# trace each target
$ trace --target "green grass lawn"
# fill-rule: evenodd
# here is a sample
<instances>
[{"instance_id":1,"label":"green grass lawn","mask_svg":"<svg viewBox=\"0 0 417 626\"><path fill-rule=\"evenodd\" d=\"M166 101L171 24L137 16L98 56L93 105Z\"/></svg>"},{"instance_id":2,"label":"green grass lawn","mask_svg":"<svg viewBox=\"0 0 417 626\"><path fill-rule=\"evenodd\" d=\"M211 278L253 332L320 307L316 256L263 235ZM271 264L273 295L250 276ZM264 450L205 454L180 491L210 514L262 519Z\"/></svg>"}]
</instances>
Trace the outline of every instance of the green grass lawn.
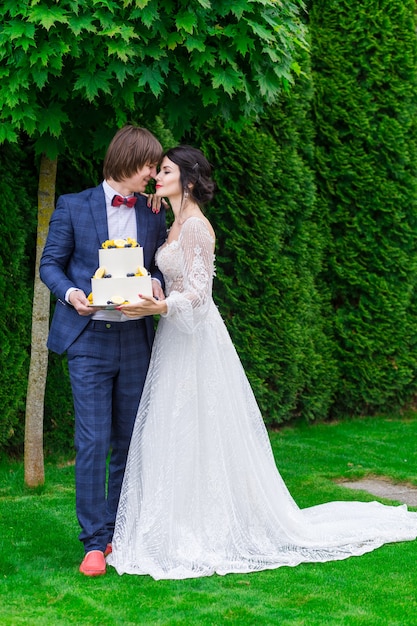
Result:
<instances>
[{"instance_id":1,"label":"green grass lawn","mask_svg":"<svg viewBox=\"0 0 417 626\"><path fill-rule=\"evenodd\" d=\"M46 486L33 494L23 486L23 464L3 461L0 465L0 514L1 526L0 549L0 625L5 626L33 625L60 626L75 624L80 626L181 625L303 626L332 625L403 626L417 624L417 542L387 545L372 553L342 561L320 564L306 564L246 575L237 574L179 581L154 581L148 576L120 576L110 567L106 576L93 579L79 575L78 567L83 555L82 547L77 538L79 530L75 515L74 469L72 464L46 463ZM270 433L277 464L297 503L303 507L331 500L376 499L366 493L347 490L333 481L340 478L353 479L365 476L383 476L417 486L417 414L405 417L352 420L331 424L302 425Z\"/></svg>"}]
</instances>

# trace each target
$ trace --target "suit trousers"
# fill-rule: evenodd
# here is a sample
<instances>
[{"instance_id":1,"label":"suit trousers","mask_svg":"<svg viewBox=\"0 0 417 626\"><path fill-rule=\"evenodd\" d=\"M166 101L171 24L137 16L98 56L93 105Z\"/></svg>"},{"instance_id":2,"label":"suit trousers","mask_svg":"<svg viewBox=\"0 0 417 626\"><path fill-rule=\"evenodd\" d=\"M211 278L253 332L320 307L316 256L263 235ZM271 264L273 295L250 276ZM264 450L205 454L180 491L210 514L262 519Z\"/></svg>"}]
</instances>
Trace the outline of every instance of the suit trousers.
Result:
<instances>
[{"instance_id":1,"label":"suit trousers","mask_svg":"<svg viewBox=\"0 0 417 626\"><path fill-rule=\"evenodd\" d=\"M75 441L76 457L75 472L77 517L81 528L79 538L83 543L86 552L93 550L104 550L107 543L111 542L132 431L149 364L151 351L144 320L133 320L122 322L110 322L90 320L86 328L67 351L68 363L75 409ZM110 452L108 471L106 463Z\"/></svg>"}]
</instances>

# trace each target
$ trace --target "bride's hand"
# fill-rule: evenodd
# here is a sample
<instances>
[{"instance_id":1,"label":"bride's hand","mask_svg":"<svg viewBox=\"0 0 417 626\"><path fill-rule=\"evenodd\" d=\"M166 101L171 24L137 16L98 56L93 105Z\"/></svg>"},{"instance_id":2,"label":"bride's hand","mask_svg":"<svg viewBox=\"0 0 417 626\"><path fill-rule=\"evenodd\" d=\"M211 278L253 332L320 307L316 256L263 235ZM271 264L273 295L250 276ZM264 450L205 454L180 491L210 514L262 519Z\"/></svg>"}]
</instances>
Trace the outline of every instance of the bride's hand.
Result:
<instances>
[{"instance_id":1,"label":"bride's hand","mask_svg":"<svg viewBox=\"0 0 417 626\"><path fill-rule=\"evenodd\" d=\"M159 197L154 194L145 194L145 193L141 195L144 195L147 199L147 205L150 209L151 208L153 213L157 214L160 212L161 206L162 204L165 208L169 207L167 203L163 198Z\"/></svg>"},{"instance_id":2,"label":"bride's hand","mask_svg":"<svg viewBox=\"0 0 417 626\"><path fill-rule=\"evenodd\" d=\"M139 294L141 300L136 303L124 304L117 307L116 308L124 313L128 317L133 317L152 315L167 313L167 306L164 300L158 300L151 296Z\"/></svg>"}]
</instances>

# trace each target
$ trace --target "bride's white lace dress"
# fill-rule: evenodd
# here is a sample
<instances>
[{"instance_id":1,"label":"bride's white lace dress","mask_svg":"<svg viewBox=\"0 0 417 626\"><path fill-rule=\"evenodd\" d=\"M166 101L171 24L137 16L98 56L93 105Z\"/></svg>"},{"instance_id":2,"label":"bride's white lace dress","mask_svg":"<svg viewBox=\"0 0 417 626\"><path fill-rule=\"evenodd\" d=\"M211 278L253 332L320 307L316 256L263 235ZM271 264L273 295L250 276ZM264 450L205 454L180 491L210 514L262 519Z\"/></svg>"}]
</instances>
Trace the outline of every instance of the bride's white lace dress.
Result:
<instances>
[{"instance_id":1,"label":"bride's white lace dress","mask_svg":"<svg viewBox=\"0 0 417 626\"><path fill-rule=\"evenodd\" d=\"M292 498L277 470L262 417L232 342L212 298L214 267L213 241L204 220L190 217L183 226L179 240L163 246L158 252L157 262L166 279L168 313L159 323L150 367L131 444L113 540L113 552L107 560L119 573L148 574L155 579L178 579L236 572L251 572L308 562L319 562L342 559L371 551L385 543L413 539L417 536L417 513L408 512L406 506L388 507L376 502L332 502L301 510Z\"/></svg>"}]
</instances>

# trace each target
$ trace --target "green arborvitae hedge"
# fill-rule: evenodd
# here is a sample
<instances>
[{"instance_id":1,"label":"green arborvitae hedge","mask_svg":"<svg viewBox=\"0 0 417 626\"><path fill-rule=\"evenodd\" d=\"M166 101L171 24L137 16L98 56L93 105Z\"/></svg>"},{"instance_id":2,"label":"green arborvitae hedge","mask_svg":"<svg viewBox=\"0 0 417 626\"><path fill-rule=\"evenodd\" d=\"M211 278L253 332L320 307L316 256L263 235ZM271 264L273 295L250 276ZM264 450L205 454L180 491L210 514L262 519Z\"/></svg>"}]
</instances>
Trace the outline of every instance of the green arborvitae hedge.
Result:
<instances>
[{"instance_id":1,"label":"green arborvitae hedge","mask_svg":"<svg viewBox=\"0 0 417 626\"><path fill-rule=\"evenodd\" d=\"M311 89L308 81L301 81L289 94L283 94L281 101L262 122L239 133L222 129L220 125L207 130L199 143L213 164L218 191L208 212L217 233L217 277L214 289L214 298L226 322L261 408L266 423L273 425L300 415L307 419L326 416L336 381L336 370L332 356L332 340L327 336L322 297L314 281L321 268L322 237L319 232L314 206L315 195L311 165L312 145L312 125L307 114Z\"/></svg>"},{"instance_id":2,"label":"green arborvitae hedge","mask_svg":"<svg viewBox=\"0 0 417 626\"><path fill-rule=\"evenodd\" d=\"M320 278L324 249L328 233L326 224L317 210L314 176L314 131L311 114L312 82L308 56L304 55L300 62L304 74L290 90L283 93L277 106L271 109L269 115L262 123L262 129L274 139L279 151L275 177L277 184L275 202L284 215L285 228L277 249L277 258L281 276L284 280L280 287L278 314L280 319L280 331L285 339L284 349L287 363L279 377L286 383L293 379L298 381L296 409L292 414L307 418L326 418L338 383L338 370L334 355L335 349L332 333L330 300L329 291Z\"/></svg>"},{"instance_id":3,"label":"green arborvitae hedge","mask_svg":"<svg viewBox=\"0 0 417 626\"><path fill-rule=\"evenodd\" d=\"M232 336L267 423L273 425L298 416L311 419L396 409L413 400L416 390L417 174L416 21L414 0L354 0L309 0L314 92L312 122L309 118L312 85L301 78L264 119L240 132L223 129L223 122L197 130L186 141L202 147L214 165L219 190L208 212L217 233L217 273L214 296ZM2 182L8 199L0 213L3 242L0 254L0 285L3 295L0 330L0 450L19 451L23 443L25 401L29 358L36 226L37 174L29 148L22 142L20 146L1 146ZM72 402L65 357L50 356L45 405L45 441L47 452L72 447ZM102 171L96 162L74 155L77 172L63 160L58 165L57 193L76 191L100 181L91 179ZM308 77L308 62L300 62Z\"/></svg>"},{"instance_id":4,"label":"green arborvitae hedge","mask_svg":"<svg viewBox=\"0 0 417 626\"><path fill-rule=\"evenodd\" d=\"M417 331L415 292L417 272L417 70L416 6L414 0L370 0L366 3L348 0L312 0L310 15L310 30L312 38L312 61L315 90L314 108L316 131L316 156L319 205L323 215L327 215L331 236L324 277L330 289L334 313L334 327L341 377L333 412L337 415L367 413L402 407L415 394L417 357L416 349Z\"/></svg>"},{"instance_id":5,"label":"green arborvitae hedge","mask_svg":"<svg viewBox=\"0 0 417 626\"><path fill-rule=\"evenodd\" d=\"M0 449L7 447L16 452L21 452L24 434L25 400L26 396L30 349L33 285L33 274L34 260L30 254L36 231L36 186L30 172L30 157L26 146L3 144L0 151L0 168L2 175L3 204L0 213L0 228L2 245L0 247L0 291L1 295L0 318Z\"/></svg>"}]
</instances>

